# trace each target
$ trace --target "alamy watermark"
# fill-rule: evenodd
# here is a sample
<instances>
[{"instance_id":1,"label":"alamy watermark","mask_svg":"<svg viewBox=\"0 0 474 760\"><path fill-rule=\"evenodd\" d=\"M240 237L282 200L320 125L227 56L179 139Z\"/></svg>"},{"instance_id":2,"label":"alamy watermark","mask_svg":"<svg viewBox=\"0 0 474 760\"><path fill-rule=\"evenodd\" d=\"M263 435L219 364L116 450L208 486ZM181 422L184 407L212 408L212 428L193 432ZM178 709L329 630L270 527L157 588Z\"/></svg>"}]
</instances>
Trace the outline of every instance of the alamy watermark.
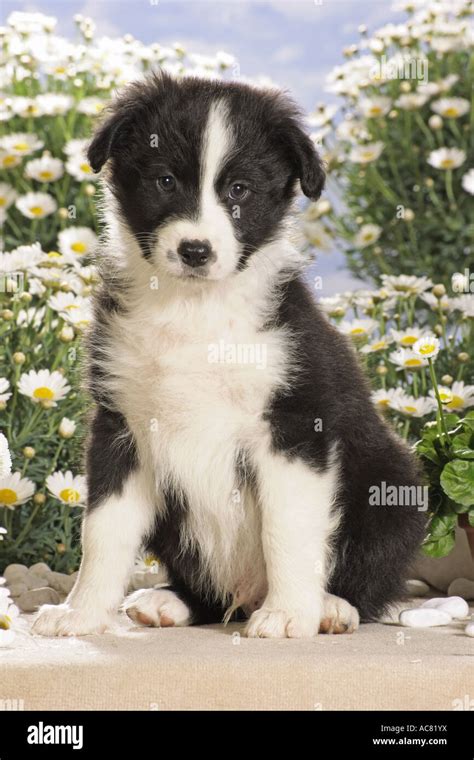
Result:
<instances>
[{"instance_id":1,"label":"alamy watermark","mask_svg":"<svg viewBox=\"0 0 474 760\"><path fill-rule=\"evenodd\" d=\"M429 502L429 490L428 486L407 485L391 485L382 480L381 483L369 487L369 505L374 506L401 506L416 507L417 511L424 512L428 510Z\"/></svg>"},{"instance_id":2,"label":"alamy watermark","mask_svg":"<svg viewBox=\"0 0 474 760\"><path fill-rule=\"evenodd\" d=\"M378 61L371 67L368 78L386 81L387 80L414 80L428 84L428 70L429 62L427 58L423 56L409 56L397 59L382 55Z\"/></svg>"},{"instance_id":3,"label":"alamy watermark","mask_svg":"<svg viewBox=\"0 0 474 760\"><path fill-rule=\"evenodd\" d=\"M258 369L264 369L267 365L267 345L264 343L236 343L232 342L228 343L222 339L215 343L208 344L208 362L212 364L232 364L253 365Z\"/></svg>"}]
</instances>

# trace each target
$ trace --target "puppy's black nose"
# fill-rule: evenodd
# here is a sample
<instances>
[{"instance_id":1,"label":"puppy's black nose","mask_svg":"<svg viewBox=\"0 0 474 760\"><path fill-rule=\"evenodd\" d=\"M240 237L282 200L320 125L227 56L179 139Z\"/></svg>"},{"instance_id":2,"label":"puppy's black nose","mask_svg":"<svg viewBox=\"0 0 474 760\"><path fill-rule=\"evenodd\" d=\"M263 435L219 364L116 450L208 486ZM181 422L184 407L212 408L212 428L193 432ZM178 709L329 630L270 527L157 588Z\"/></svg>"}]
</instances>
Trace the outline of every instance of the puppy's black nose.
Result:
<instances>
[{"instance_id":1,"label":"puppy's black nose","mask_svg":"<svg viewBox=\"0 0 474 760\"><path fill-rule=\"evenodd\" d=\"M211 255L211 249L210 245L207 241L193 240L183 240L178 247L178 254L185 264L193 268L205 265L208 261Z\"/></svg>"}]
</instances>

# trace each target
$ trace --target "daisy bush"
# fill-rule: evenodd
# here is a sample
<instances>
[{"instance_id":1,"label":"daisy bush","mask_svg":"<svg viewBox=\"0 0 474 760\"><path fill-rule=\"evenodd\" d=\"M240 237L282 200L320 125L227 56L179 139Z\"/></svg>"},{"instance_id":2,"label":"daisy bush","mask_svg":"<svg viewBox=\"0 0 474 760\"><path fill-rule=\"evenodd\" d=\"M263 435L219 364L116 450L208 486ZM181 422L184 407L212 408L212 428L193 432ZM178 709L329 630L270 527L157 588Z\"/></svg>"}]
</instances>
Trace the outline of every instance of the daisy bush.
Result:
<instances>
[{"instance_id":1,"label":"daisy bush","mask_svg":"<svg viewBox=\"0 0 474 760\"><path fill-rule=\"evenodd\" d=\"M84 434L84 417L89 401L80 389L81 339L90 319L90 296L97 278L93 261L97 243L96 200L97 182L84 153L95 119L117 88L159 66L179 76L191 73L209 77L223 77L235 72L235 59L223 52L212 58L187 53L180 45L168 49L158 44L147 46L130 36L118 39L95 38L93 20L77 15L77 40L67 40L55 34L56 19L37 13L14 13L0 31L0 228L0 429L6 437L0 437L0 563L46 561L56 570L72 572L78 565L80 515L87 497L81 452Z\"/></svg>"},{"instance_id":2,"label":"daisy bush","mask_svg":"<svg viewBox=\"0 0 474 760\"><path fill-rule=\"evenodd\" d=\"M328 90L340 97L341 105L320 105L310 118L314 141L320 146L328 168L329 197L308 205L302 216L308 247L329 248L335 244L344 248L350 270L375 289L321 299L321 304L340 330L352 339L373 385L373 402L403 436L412 442L422 461L430 491L430 520L424 552L434 557L448 554L455 542L455 525L474 526L474 344L473 198L474 192L474 125L472 4L464 0L405 0L393 7L408 14L404 22L386 24L371 35L361 26L359 42L344 50L347 62L335 68L328 78Z\"/></svg>"},{"instance_id":3,"label":"daisy bush","mask_svg":"<svg viewBox=\"0 0 474 760\"><path fill-rule=\"evenodd\" d=\"M425 274L447 283L454 272L463 272L473 254L474 135L472 3L466 0L405 0L395 6L396 10L405 10L409 17L402 23L388 23L370 35L362 26L360 41L345 50L347 62L335 68L328 77L327 89L340 97L341 106L321 104L311 116L314 140L321 146L329 171L329 190L334 202L311 205L306 214L306 230L309 240L319 245L321 240L334 237L343 242L350 268L357 276L377 282L381 274Z\"/></svg>"}]
</instances>

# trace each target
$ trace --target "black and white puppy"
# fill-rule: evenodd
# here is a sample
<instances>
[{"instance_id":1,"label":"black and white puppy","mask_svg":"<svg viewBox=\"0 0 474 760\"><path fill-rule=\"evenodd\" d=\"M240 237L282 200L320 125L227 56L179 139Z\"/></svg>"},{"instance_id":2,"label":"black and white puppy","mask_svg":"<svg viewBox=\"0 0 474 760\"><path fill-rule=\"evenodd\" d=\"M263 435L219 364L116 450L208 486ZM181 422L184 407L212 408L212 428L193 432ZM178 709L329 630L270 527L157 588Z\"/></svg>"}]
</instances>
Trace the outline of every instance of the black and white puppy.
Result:
<instances>
[{"instance_id":1,"label":"black and white puppy","mask_svg":"<svg viewBox=\"0 0 474 760\"><path fill-rule=\"evenodd\" d=\"M247 635L257 637L310 637L321 631L353 631L361 620L374 620L403 593L405 574L421 540L425 519L415 506L371 506L368 491L374 485L416 486L420 479L413 458L382 421L369 400L369 390L352 349L319 311L300 277L304 259L292 240L290 218L298 182L306 196L317 200L325 183L322 165L294 104L278 91L263 91L241 84L157 75L125 88L90 144L89 159L94 170L104 169L106 233L101 254L103 278L89 344L90 386L95 402L87 464L89 502L83 528L83 559L78 580L66 604L42 607L33 628L43 635L85 634L104 630L122 601L138 550L146 545L168 566L171 587L138 591L124 603L130 617L144 625L167 626L218 622L235 614L248 616Z\"/></svg>"}]
</instances>

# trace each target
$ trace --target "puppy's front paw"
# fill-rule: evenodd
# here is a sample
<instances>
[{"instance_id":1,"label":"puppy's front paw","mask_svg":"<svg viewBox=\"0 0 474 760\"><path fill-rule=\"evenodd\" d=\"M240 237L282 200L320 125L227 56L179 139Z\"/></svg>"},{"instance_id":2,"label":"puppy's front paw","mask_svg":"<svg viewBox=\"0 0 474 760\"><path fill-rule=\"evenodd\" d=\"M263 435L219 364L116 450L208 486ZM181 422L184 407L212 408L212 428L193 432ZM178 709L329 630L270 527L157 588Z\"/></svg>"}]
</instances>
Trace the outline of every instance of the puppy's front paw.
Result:
<instances>
[{"instance_id":1,"label":"puppy's front paw","mask_svg":"<svg viewBox=\"0 0 474 760\"><path fill-rule=\"evenodd\" d=\"M315 636L318 631L319 617L308 613L300 612L291 612L283 610L270 608L264 606L252 614L248 622L246 629L246 635L249 637L272 638L307 638Z\"/></svg>"},{"instance_id":2,"label":"puppy's front paw","mask_svg":"<svg viewBox=\"0 0 474 760\"><path fill-rule=\"evenodd\" d=\"M132 620L141 625L155 627L162 627L185 626L190 624L190 611L186 604L172 590L165 588L159 589L142 589L131 594L124 602L123 609Z\"/></svg>"},{"instance_id":3,"label":"puppy's front paw","mask_svg":"<svg viewBox=\"0 0 474 760\"><path fill-rule=\"evenodd\" d=\"M67 602L59 605L43 605L40 609L32 627L32 632L44 636L78 636L96 633L102 633L106 628L108 623L108 619L94 617L84 610L72 608Z\"/></svg>"},{"instance_id":4,"label":"puppy's front paw","mask_svg":"<svg viewBox=\"0 0 474 760\"><path fill-rule=\"evenodd\" d=\"M359 614L356 608L351 605L346 600L331 594L325 594L324 600L322 617L319 630L322 633L352 633L359 627Z\"/></svg>"}]
</instances>

